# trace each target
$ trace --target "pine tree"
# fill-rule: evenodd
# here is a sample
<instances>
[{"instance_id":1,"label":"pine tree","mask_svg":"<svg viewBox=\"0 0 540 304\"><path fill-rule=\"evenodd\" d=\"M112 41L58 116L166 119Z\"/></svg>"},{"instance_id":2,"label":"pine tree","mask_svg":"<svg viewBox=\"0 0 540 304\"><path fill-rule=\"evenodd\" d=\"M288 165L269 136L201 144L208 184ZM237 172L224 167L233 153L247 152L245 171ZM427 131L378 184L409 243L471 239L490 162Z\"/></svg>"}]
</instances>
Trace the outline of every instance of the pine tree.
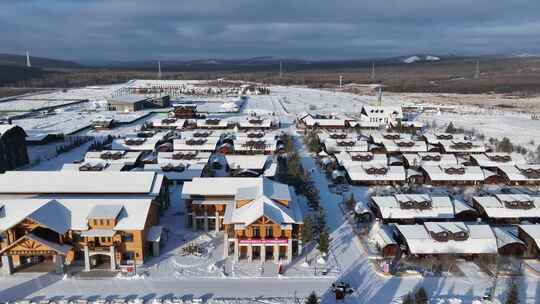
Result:
<instances>
[{"instance_id":1,"label":"pine tree","mask_svg":"<svg viewBox=\"0 0 540 304\"><path fill-rule=\"evenodd\" d=\"M456 129L454 125L453 126L453 122L450 122L447 127L445 132L448 133L456 133L457 130Z\"/></svg>"},{"instance_id":2,"label":"pine tree","mask_svg":"<svg viewBox=\"0 0 540 304\"><path fill-rule=\"evenodd\" d=\"M412 297L410 293L408 293L405 297L403 301L403 304L414 304L413 298Z\"/></svg>"},{"instance_id":3,"label":"pine tree","mask_svg":"<svg viewBox=\"0 0 540 304\"><path fill-rule=\"evenodd\" d=\"M302 241L305 245L313 240L313 221L311 216L308 216L304 218L302 232Z\"/></svg>"},{"instance_id":4,"label":"pine tree","mask_svg":"<svg viewBox=\"0 0 540 304\"><path fill-rule=\"evenodd\" d=\"M508 292L508 295L505 303L508 304L518 304L519 302L519 292L517 284L514 282L513 281Z\"/></svg>"},{"instance_id":5,"label":"pine tree","mask_svg":"<svg viewBox=\"0 0 540 304\"><path fill-rule=\"evenodd\" d=\"M328 253L331 240L331 239L327 230L328 229L324 229L319 235L319 239L317 249L322 253L326 254Z\"/></svg>"},{"instance_id":6,"label":"pine tree","mask_svg":"<svg viewBox=\"0 0 540 304\"><path fill-rule=\"evenodd\" d=\"M319 300L315 292L313 291L308 297L305 302L305 304L318 304L319 302Z\"/></svg>"},{"instance_id":7,"label":"pine tree","mask_svg":"<svg viewBox=\"0 0 540 304\"><path fill-rule=\"evenodd\" d=\"M417 304L427 304L428 302L428 297L426 292L424 288L422 287L421 287L416 291L415 295L415 299L414 303Z\"/></svg>"}]
</instances>

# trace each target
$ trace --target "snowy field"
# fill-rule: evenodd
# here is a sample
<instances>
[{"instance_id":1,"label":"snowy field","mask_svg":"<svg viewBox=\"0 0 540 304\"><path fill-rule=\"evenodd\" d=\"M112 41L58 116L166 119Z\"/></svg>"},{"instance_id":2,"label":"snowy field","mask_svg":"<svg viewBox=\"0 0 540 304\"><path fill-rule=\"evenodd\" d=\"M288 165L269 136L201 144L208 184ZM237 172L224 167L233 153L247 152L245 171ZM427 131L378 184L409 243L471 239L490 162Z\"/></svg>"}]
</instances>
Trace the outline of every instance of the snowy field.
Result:
<instances>
[{"instance_id":1,"label":"snowy field","mask_svg":"<svg viewBox=\"0 0 540 304\"><path fill-rule=\"evenodd\" d=\"M319 264L316 252L308 249L306 255L294 261L283 276L265 272L261 265L241 263L235 266L223 257L222 235L192 231L184 225L183 202L180 198L181 187L171 188L172 205L160 222L170 230L169 240L160 257L150 259L147 264L139 269L140 275L134 279L110 278L85 280L48 274L18 274L0 279L0 301L19 299L43 300L52 298L58 300L85 298L112 298L142 299L150 303L152 299L178 297L186 300L200 298L205 303L298 303L294 297L306 297L312 290L322 297L322 303L335 303L330 287L331 283L337 281L348 281L356 290L344 303L401 303L403 296L418 287L423 286L431 298L430 303L487 303L479 300L488 288L495 286L495 303L504 303L509 278L494 278L478 274L472 265L465 263L461 266L465 276L420 276L394 277L381 274L364 251L364 247L338 205L348 193L343 196L330 192L325 174L317 169L311 174L320 193L332 239L329 257L324 266ZM241 118L253 112L273 116L280 120L285 131L295 134L295 130L291 123L298 114L304 111L356 115L364 104L376 104L376 97L369 95L362 96L349 93L294 87L273 86L270 95L251 95L239 114L220 114L220 117ZM428 122L436 121L441 127L451 121L457 126L475 130L489 138L506 136L516 138L515 142L526 144L532 140L540 144L540 121L532 121L528 115L510 111L495 111L468 105L456 108L457 113L443 113L439 115L420 114L419 119ZM83 120L77 112L66 109L53 120L37 119L33 123L23 120L21 125L44 130L71 130ZM521 303L540 303L540 278L529 273L517 279L520 287ZM57 170L62 164L82 157L86 150L85 146L42 162L34 170ZM96 136L128 133L143 123L145 118L109 131L84 131L79 134ZM385 106L419 102L406 94L389 94L383 98ZM307 168L316 168L314 160L298 140L297 145L303 166ZM100 101L107 93L119 87L115 86L102 90L102 97L93 95L97 89L91 89L88 94L91 106ZM184 247L194 243L205 249L201 255L186 255ZM351 187L356 199L365 197L368 187ZM316 268L332 268L328 276L318 275ZM147 118L164 117L164 112Z\"/></svg>"}]
</instances>

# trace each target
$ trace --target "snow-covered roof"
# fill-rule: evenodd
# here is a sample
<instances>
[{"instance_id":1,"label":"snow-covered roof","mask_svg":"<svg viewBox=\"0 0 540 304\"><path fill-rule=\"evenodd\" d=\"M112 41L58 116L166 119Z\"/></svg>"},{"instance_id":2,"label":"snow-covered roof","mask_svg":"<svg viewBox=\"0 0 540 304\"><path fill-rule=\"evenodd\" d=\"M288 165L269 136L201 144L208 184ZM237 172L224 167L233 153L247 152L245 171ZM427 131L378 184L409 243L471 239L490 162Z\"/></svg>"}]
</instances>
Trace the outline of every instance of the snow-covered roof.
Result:
<instances>
[{"instance_id":1,"label":"snow-covered roof","mask_svg":"<svg viewBox=\"0 0 540 304\"><path fill-rule=\"evenodd\" d=\"M343 151L354 152L368 152L368 145L367 141L363 140L349 139L334 139L328 138L324 140L324 144L328 153L334 153Z\"/></svg>"},{"instance_id":2,"label":"snow-covered roof","mask_svg":"<svg viewBox=\"0 0 540 304\"><path fill-rule=\"evenodd\" d=\"M234 151L256 151L273 152L277 150L278 143L276 139L272 138L273 139L261 138L255 138L239 137L234 140Z\"/></svg>"},{"instance_id":3,"label":"snow-covered roof","mask_svg":"<svg viewBox=\"0 0 540 304\"><path fill-rule=\"evenodd\" d=\"M88 215L88 219L116 219L120 212L122 211L123 207L122 205L97 205L93 207Z\"/></svg>"},{"instance_id":4,"label":"snow-covered roof","mask_svg":"<svg viewBox=\"0 0 540 304\"><path fill-rule=\"evenodd\" d=\"M208 129L218 128L223 129L228 127L229 125L229 120L225 119L215 118L208 118L204 119L198 119L196 120L196 124L197 128L210 128ZM211 122L216 122L214 123Z\"/></svg>"},{"instance_id":5,"label":"snow-covered roof","mask_svg":"<svg viewBox=\"0 0 540 304\"><path fill-rule=\"evenodd\" d=\"M87 162L101 162L111 164L115 164L115 163L127 165L134 165L138 161L142 154L142 151L132 151L110 150L103 151L90 151L85 154L84 161Z\"/></svg>"},{"instance_id":6,"label":"snow-covered roof","mask_svg":"<svg viewBox=\"0 0 540 304\"><path fill-rule=\"evenodd\" d=\"M252 117L248 117L244 119L239 121L238 124L240 128L270 128L272 124L272 120L268 118L264 118L256 117L257 118ZM257 122L253 121L257 119Z\"/></svg>"},{"instance_id":7,"label":"snow-covered roof","mask_svg":"<svg viewBox=\"0 0 540 304\"><path fill-rule=\"evenodd\" d=\"M510 231L504 228L500 227L492 227L492 229L495 235L497 242L498 247L499 249L507 245L512 244L516 244L516 243L525 245L523 241L522 241L515 235Z\"/></svg>"},{"instance_id":8,"label":"snow-covered roof","mask_svg":"<svg viewBox=\"0 0 540 304\"><path fill-rule=\"evenodd\" d=\"M208 161L212 153L210 152L184 151L186 152L179 151L174 152L158 152L157 163L160 164L171 164L175 165L180 164L200 164L205 165Z\"/></svg>"},{"instance_id":9,"label":"snow-covered roof","mask_svg":"<svg viewBox=\"0 0 540 304\"><path fill-rule=\"evenodd\" d=\"M190 181L197 177L201 177L205 164L190 163L174 162L169 163L163 162L164 163L152 164L145 164L143 168L139 168L138 171L149 172L154 172L164 176L169 180L178 181Z\"/></svg>"},{"instance_id":10,"label":"snow-covered roof","mask_svg":"<svg viewBox=\"0 0 540 304\"><path fill-rule=\"evenodd\" d=\"M386 165L388 162L388 157L384 154L375 154L371 152L347 152L343 151L335 155L336 159L340 165L345 167L357 165L361 164L368 165Z\"/></svg>"},{"instance_id":11,"label":"snow-covered roof","mask_svg":"<svg viewBox=\"0 0 540 304\"><path fill-rule=\"evenodd\" d=\"M519 165L523 165L527 164L527 162L522 154L516 153L485 153L483 154L471 154L470 157L475 160L478 165L482 167L497 167L500 165L504 166Z\"/></svg>"},{"instance_id":12,"label":"snow-covered roof","mask_svg":"<svg viewBox=\"0 0 540 304\"><path fill-rule=\"evenodd\" d=\"M499 194L491 196L474 196L473 200L480 205L489 217L494 218L540 218L540 197L535 197L524 194Z\"/></svg>"},{"instance_id":13,"label":"snow-covered roof","mask_svg":"<svg viewBox=\"0 0 540 304\"><path fill-rule=\"evenodd\" d=\"M510 181L540 181L540 165L500 165L496 167L505 174Z\"/></svg>"},{"instance_id":14,"label":"snow-covered roof","mask_svg":"<svg viewBox=\"0 0 540 304\"><path fill-rule=\"evenodd\" d=\"M268 218L273 222L280 225L298 223L292 206L288 207L283 205L263 195L262 195L255 198L250 202L238 208L236 207L234 203L229 204L227 208L233 208L232 212L230 212L230 216L226 216L224 219L224 224L241 224L246 226L251 224L263 216Z\"/></svg>"},{"instance_id":15,"label":"snow-covered roof","mask_svg":"<svg viewBox=\"0 0 540 304\"><path fill-rule=\"evenodd\" d=\"M372 165L352 165L345 168L349 176L352 181L366 182L373 181L404 181L406 178L405 170L403 166L390 166L378 164Z\"/></svg>"},{"instance_id":16,"label":"snow-covered roof","mask_svg":"<svg viewBox=\"0 0 540 304\"><path fill-rule=\"evenodd\" d=\"M497 242L494 233L489 225L479 224L466 224L462 222L428 222L421 225L394 225L404 238L411 254L497 254L498 250ZM435 239L435 235L440 236L439 240Z\"/></svg>"},{"instance_id":17,"label":"snow-covered roof","mask_svg":"<svg viewBox=\"0 0 540 304\"><path fill-rule=\"evenodd\" d=\"M242 169L261 170L265 167L270 160L270 156L266 155L225 155L226 160L230 169Z\"/></svg>"},{"instance_id":18,"label":"snow-covered roof","mask_svg":"<svg viewBox=\"0 0 540 304\"><path fill-rule=\"evenodd\" d=\"M455 154L443 154L435 152L422 152L418 153L404 153L403 156L406 160L409 165L414 167L429 166L440 166L438 165L446 166L457 165L458 163L457 159Z\"/></svg>"},{"instance_id":19,"label":"snow-covered roof","mask_svg":"<svg viewBox=\"0 0 540 304\"><path fill-rule=\"evenodd\" d=\"M428 176L431 181L484 181L485 177L484 173L481 167L477 166L448 165L433 166L431 165L425 165L421 167Z\"/></svg>"},{"instance_id":20,"label":"snow-covered roof","mask_svg":"<svg viewBox=\"0 0 540 304\"><path fill-rule=\"evenodd\" d=\"M518 227L524 232L531 238L533 239L538 249L539 247L540 249L540 225L538 224L523 224Z\"/></svg>"},{"instance_id":21,"label":"snow-covered roof","mask_svg":"<svg viewBox=\"0 0 540 304\"><path fill-rule=\"evenodd\" d=\"M265 195L273 199L284 200L291 200L291 196L289 188L287 185L276 182L263 177L250 178L236 177L215 177L211 178L194 178L193 181L184 183L182 190L182 198L186 199L195 196L224 196L235 197L239 195L244 199L250 199L254 197L262 191ZM240 188L240 194L238 192Z\"/></svg>"},{"instance_id":22,"label":"snow-covered roof","mask_svg":"<svg viewBox=\"0 0 540 304\"><path fill-rule=\"evenodd\" d=\"M153 151L158 143L168 137L171 134L168 132L156 132L153 136L149 137L138 137L135 135L130 135L125 138L114 139L111 145L111 150L136 151Z\"/></svg>"},{"instance_id":23,"label":"snow-covered roof","mask_svg":"<svg viewBox=\"0 0 540 304\"><path fill-rule=\"evenodd\" d=\"M433 197L426 194L397 194L393 196L374 196L371 198L373 203L377 205L383 219L412 219L421 218L425 219L429 218L442 219L451 219L455 216L453 203L450 197Z\"/></svg>"},{"instance_id":24,"label":"snow-covered roof","mask_svg":"<svg viewBox=\"0 0 540 304\"><path fill-rule=\"evenodd\" d=\"M0 218L0 231L4 231L16 225L26 218L31 219L61 234L65 233L68 230L80 230L84 231L89 229L88 220L91 215L95 210L96 206L104 206L102 208L116 212L121 205L121 209L116 216L117 221L114 230L143 230L152 200L151 198L142 198L120 197L113 196L109 197L97 196L99 197L89 196L79 197L57 196L54 198L33 198L5 199L1 202L4 204L5 216Z\"/></svg>"},{"instance_id":25,"label":"snow-covered roof","mask_svg":"<svg viewBox=\"0 0 540 304\"><path fill-rule=\"evenodd\" d=\"M184 128L187 120L183 119L171 118L167 118L165 119L153 119L151 122L153 127L158 128L168 128L175 129L179 130Z\"/></svg>"},{"instance_id":26,"label":"snow-covered roof","mask_svg":"<svg viewBox=\"0 0 540 304\"><path fill-rule=\"evenodd\" d=\"M163 231L163 226L153 226L149 228L146 238L147 241L152 242L160 242Z\"/></svg>"},{"instance_id":27,"label":"snow-covered roof","mask_svg":"<svg viewBox=\"0 0 540 304\"><path fill-rule=\"evenodd\" d=\"M13 124L0 124L0 136L4 135L3 134L16 127L18 127L17 125Z\"/></svg>"},{"instance_id":28,"label":"snow-covered roof","mask_svg":"<svg viewBox=\"0 0 540 304\"><path fill-rule=\"evenodd\" d=\"M194 138L215 138L219 139L222 135L227 133L226 130L222 130L200 129L198 130L196 129L192 130L185 130L181 132L181 138L185 139Z\"/></svg>"},{"instance_id":29,"label":"snow-covered roof","mask_svg":"<svg viewBox=\"0 0 540 304\"><path fill-rule=\"evenodd\" d=\"M0 175L0 194L91 194L140 194L157 195L161 187L162 177L154 173L148 172L114 172L110 171L96 172L62 171L9 171Z\"/></svg>"},{"instance_id":30,"label":"snow-covered roof","mask_svg":"<svg viewBox=\"0 0 540 304\"><path fill-rule=\"evenodd\" d=\"M270 177L275 177L277 173L278 166L277 162L272 162L264 172L263 175L265 177L272 178Z\"/></svg>"},{"instance_id":31,"label":"snow-covered roof","mask_svg":"<svg viewBox=\"0 0 540 304\"><path fill-rule=\"evenodd\" d=\"M344 127L345 125L346 120L345 119L337 118L314 118L314 116L310 115L306 115L299 119L302 121L308 126L312 127L313 126L317 125L321 127Z\"/></svg>"},{"instance_id":32,"label":"snow-covered roof","mask_svg":"<svg viewBox=\"0 0 540 304\"><path fill-rule=\"evenodd\" d=\"M385 148L387 152L391 153L394 152L404 152L408 153L423 152L427 152L427 144L423 141L418 141L407 139L391 140L383 139L382 144Z\"/></svg>"},{"instance_id":33,"label":"snow-covered roof","mask_svg":"<svg viewBox=\"0 0 540 304\"><path fill-rule=\"evenodd\" d=\"M209 137L203 138L194 137L190 138L174 139L173 142L173 146L175 151L214 151L219 140L219 138L215 137Z\"/></svg>"}]
</instances>

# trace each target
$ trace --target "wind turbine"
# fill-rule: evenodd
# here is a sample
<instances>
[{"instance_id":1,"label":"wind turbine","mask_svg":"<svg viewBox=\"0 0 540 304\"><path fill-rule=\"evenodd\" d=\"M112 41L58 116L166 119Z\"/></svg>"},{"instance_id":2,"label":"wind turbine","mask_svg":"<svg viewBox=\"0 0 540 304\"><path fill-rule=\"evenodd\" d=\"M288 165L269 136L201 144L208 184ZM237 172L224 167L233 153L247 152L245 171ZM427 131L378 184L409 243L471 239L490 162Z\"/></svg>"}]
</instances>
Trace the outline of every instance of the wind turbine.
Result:
<instances>
[{"instance_id":1,"label":"wind turbine","mask_svg":"<svg viewBox=\"0 0 540 304\"><path fill-rule=\"evenodd\" d=\"M161 79L162 78L162 74L160 61L158 61L158 79Z\"/></svg>"},{"instance_id":2,"label":"wind turbine","mask_svg":"<svg viewBox=\"0 0 540 304\"><path fill-rule=\"evenodd\" d=\"M28 49L26 52L26 67L31 67L30 57L29 54Z\"/></svg>"}]
</instances>

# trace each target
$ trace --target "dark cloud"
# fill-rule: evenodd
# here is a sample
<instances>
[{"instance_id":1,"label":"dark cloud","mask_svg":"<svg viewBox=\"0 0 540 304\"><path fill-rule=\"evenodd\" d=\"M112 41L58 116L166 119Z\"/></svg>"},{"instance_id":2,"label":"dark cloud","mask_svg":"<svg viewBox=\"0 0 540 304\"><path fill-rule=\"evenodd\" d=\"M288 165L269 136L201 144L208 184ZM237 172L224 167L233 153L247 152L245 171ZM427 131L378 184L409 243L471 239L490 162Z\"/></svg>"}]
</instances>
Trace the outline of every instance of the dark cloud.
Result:
<instances>
[{"instance_id":1,"label":"dark cloud","mask_svg":"<svg viewBox=\"0 0 540 304\"><path fill-rule=\"evenodd\" d=\"M0 52L22 53L29 48L34 55L80 60L178 59L215 57L224 58L241 58L265 55L284 57L323 59L380 57L422 52L430 53L483 54L540 53L540 21L537 16L540 9L540 0L403 0L371 1L359 0L310 1L282 0L265 1L231 0L181 0L146 1L140 0L89 0L83 1L61 0L8 1L0 0L0 26L2 30Z\"/></svg>"}]
</instances>

